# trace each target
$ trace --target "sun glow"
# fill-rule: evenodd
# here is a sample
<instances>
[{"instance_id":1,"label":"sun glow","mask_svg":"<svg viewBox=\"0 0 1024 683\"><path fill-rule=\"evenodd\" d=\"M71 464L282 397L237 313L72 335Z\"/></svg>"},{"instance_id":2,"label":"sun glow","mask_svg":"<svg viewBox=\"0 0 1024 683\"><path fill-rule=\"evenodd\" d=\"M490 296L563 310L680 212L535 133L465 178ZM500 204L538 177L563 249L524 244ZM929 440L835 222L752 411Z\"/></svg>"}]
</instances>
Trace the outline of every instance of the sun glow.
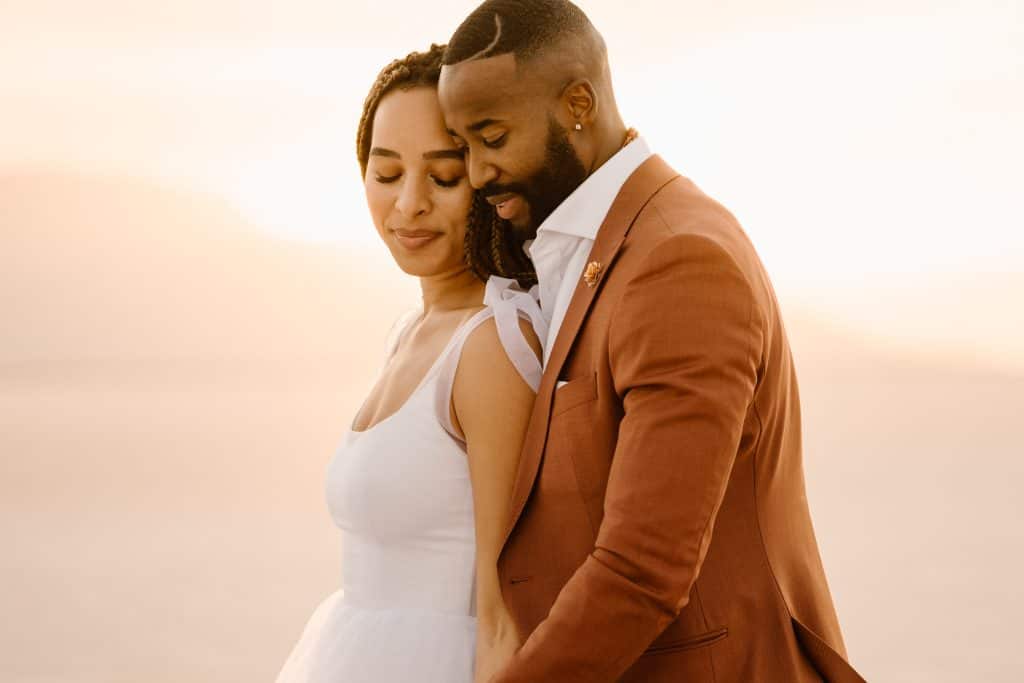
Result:
<instances>
[{"instance_id":1,"label":"sun glow","mask_svg":"<svg viewBox=\"0 0 1024 683\"><path fill-rule=\"evenodd\" d=\"M343 150L333 131L326 131L289 146L273 156L249 163L238 169L237 178L227 191L231 200L250 222L284 238L312 242L353 243L367 244L378 239L367 210L356 163L349 149Z\"/></svg>"}]
</instances>

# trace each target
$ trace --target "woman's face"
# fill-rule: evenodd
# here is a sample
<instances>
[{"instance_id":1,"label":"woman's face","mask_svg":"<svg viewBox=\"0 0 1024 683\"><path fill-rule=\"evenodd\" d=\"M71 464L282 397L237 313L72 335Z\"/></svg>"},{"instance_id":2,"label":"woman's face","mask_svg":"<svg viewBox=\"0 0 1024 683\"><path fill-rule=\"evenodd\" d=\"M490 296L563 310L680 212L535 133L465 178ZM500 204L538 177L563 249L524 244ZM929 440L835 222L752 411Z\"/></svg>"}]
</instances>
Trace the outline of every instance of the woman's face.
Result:
<instances>
[{"instance_id":1,"label":"woman's face","mask_svg":"<svg viewBox=\"0 0 1024 683\"><path fill-rule=\"evenodd\" d=\"M376 228L398 264L406 273L422 277L436 275L467 267L463 258L463 245L472 198L462 153L454 144L444 125L435 88L417 87L410 90L390 92L380 101L374 118L370 153L365 178L365 189L370 212Z\"/></svg>"}]
</instances>

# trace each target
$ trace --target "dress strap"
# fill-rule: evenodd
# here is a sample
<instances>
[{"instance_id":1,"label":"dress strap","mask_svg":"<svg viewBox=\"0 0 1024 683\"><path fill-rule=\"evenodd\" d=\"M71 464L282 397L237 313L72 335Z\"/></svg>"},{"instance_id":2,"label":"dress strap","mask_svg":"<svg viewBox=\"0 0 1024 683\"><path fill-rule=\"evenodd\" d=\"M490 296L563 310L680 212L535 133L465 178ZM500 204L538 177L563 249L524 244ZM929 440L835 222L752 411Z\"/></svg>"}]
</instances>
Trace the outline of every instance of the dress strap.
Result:
<instances>
[{"instance_id":1,"label":"dress strap","mask_svg":"<svg viewBox=\"0 0 1024 683\"><path fill-rule=\"evenodd\" d=\"M449 434L458 441L463 441L456 433L450 418L450 404L454 379L465 340L474 329L488 319L494 317L500 342L513 365L531 388L536 392L539 386L543 366L523 334L519 324L520 317L531 323L538 338L543 342L547 335L547 325L539 305L539 288L535 285L527 291L522 290L515 280L491 275L486 284L484 299L485 308L473 316L456 331L456 336L440 366L435 396L435 411L440 423Z\"/></svg>"}]
</instances>

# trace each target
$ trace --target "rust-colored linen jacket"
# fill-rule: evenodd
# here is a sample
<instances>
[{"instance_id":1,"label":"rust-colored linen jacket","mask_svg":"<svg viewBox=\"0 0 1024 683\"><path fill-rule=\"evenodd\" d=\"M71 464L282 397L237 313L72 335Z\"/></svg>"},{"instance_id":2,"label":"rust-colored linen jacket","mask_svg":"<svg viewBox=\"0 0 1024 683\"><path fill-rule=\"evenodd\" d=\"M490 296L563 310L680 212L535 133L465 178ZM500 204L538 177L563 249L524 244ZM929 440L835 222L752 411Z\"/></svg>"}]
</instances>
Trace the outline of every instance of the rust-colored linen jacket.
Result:
<instances>
[{"instance_id":1,"label":"rust-colored linen jacket","mask_svg":"<svg viewBox=\"0 0 1024 683\"><path fill-rule=\"evenodd\" d=\"M525 644L492 683L557 683L621 681L632 683L800 683L806 681L862 682L849 664L809 516L802 465L800 409L794 365L772 286L754 248L732 215L655 155L643 163L624 184L599 231L588 260L598 262L577 285L542 378L514 488L508 534L498 563L502 590Z\"/></svg>"}]
</instances>

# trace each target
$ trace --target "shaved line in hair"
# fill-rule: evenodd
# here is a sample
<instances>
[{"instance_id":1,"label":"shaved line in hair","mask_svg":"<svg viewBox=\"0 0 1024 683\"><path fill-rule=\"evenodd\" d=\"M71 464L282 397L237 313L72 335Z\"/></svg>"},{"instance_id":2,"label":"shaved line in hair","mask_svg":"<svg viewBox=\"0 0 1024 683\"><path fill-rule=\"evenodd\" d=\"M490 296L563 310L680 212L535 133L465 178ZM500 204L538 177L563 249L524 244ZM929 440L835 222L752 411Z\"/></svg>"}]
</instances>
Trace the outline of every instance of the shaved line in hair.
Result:
<instances>
[{"instance_id":1,"label":"shaved line in hair","mask_svg":"<svg viewBox=\"0 0 1024 683\"><path fill-rule=\"evenodd\" d=\"M495 36L491 43L475 54L470 56L466 61L470 61L488 56L488 53L494 49L500 41L502 33L502 19L500 15L495 13L494 17L495 23Z\"/></svg>"}]
</instances>

